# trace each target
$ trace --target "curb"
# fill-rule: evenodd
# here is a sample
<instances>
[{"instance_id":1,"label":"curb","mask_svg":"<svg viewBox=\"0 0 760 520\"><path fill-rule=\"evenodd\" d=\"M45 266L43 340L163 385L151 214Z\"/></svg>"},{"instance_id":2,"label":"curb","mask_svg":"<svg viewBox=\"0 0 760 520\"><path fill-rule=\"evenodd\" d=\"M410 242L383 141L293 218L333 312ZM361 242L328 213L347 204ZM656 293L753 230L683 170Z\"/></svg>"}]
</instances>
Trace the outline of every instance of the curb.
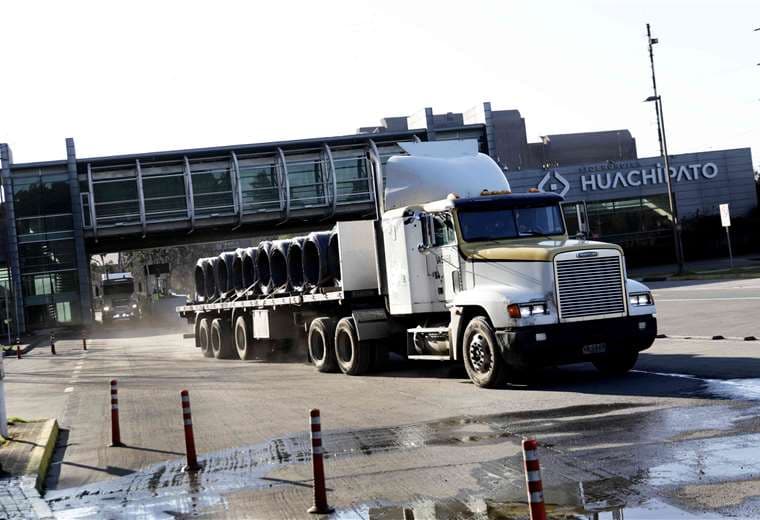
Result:
<instances>
[{"instance_id":1,"label":"curb","mask_svg":"<svg viewBox=\"0 0 760 520\"><path fill-rule=\"evenodd\" d=\"M44 344L48 339L44 337L39 337L31 340L26 346L21 349L22 356L33 350L38 347ZM16 352L15 345L13 345L7 350L3 350L2 356L6 357L12 357L16 356Z\"/></svg>"},{"instance_id":2,"label":"curb","mask_svg":"<svg viewBox=\"0 0 760 520\"><path fill-rule=\"evenodd\" d=\"M36 490L41 493L52 458L58 436L59 429L57 421L53 419L46 420L42 431L36 440L36 447L34 448L26 469L26 473L32 475L36 474L35 485Z\"/></svg>"},{"instance_id":3,"label":"curb","mask_svg":"<svg viewBox=\"0 0 760 520\"><path fill-rule=\"evenodd\" d=\"M706 340L719 341L723 340L734 341L740 341L751 342L758 341L757 337L753 335L740 337L718 335L708 336L701 336L697 335L691 336L662 334L657 334L655 339L667 339L690 340Z\"/></svg>"}]
</instances>

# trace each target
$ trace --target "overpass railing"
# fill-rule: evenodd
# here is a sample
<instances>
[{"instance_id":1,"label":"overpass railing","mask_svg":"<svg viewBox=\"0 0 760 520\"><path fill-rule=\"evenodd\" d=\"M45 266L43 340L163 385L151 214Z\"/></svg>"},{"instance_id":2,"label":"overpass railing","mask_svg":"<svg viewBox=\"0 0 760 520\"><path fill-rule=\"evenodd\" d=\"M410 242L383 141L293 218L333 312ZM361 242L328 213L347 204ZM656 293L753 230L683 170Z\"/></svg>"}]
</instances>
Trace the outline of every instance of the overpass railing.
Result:
<instances>
[{"instance_id":1,"label":"overpass railing","mask_svg":"<svg viewBox=\"0 0 760 520\"><path fill-rule=\"evenodd\" d=\"M394 143L368 143L334 146L324 143L318 148L285 151L278 148L265 153L240 151L212 157L197 158L186 156L169 160L136 160L128 163L99 165L96 160L86 164L80 179L81 202L85 232L94 237L134 232L146 233L155 229L186 229L191 232L197 227L214 226L226 223L237 226L250 222L282 223L291 219L325 219L339 213L372 213L375 209L375 182L373 170L373 153L381 163L402 150Z\"/></svg>"}]
</instances>

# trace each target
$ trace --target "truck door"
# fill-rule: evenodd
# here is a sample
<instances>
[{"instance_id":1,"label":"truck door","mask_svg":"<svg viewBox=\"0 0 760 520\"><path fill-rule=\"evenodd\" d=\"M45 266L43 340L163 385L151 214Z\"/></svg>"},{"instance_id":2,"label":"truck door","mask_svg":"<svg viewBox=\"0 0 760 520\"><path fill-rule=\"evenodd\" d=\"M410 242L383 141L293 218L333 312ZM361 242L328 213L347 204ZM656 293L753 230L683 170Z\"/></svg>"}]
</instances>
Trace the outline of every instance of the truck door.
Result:
<instances>
[{"instance_id":1,"label":"truck door","mask_svg":"<svg viewBox=\"0 0 760 520\"><path fill-rule=\"evenodd\" d=\"M443 298L448 302L453 300L454 296L461 288L461 284L460 261L451 213L441 213L435 215L433 220L434 240L438 250L439 264L441 271L441 278L443 289Z\"/></svg>"}]
</instances>

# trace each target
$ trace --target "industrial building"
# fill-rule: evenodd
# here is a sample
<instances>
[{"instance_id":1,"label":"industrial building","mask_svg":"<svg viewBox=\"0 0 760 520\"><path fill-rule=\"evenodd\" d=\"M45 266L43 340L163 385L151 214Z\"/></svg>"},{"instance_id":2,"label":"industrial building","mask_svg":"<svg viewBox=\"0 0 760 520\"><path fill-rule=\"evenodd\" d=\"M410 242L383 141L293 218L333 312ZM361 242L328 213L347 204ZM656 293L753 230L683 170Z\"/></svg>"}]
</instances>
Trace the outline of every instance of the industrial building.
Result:
<instances>
[{"instance_id":1,"label":"industrial building","mask_svg":"<svg viewBox=\"0 0 760 520\"><path fill-rule=\"evenodd\" d=\"M565 212L571 232L583 231L595 238L622 243L627 254L644 255L672 247L664 171L659 157L638 158L635 139L627 129L546 136L529 143L524 120L518 110L493 110L487 101L464 113L435 114L431 107L411 116L384 118L379 126L363 127L351 135L276 142L89 158L77 157L73 139L66 139L66 158L57 161L14 163L9 145L0 144L1 179L0 212L0 315L12 335L33 329L86 323L92 319L92 291L89 280L89 257L96 253L214 240L265 232L283 233L301 228L317 220L326 225L340 219L367 217L375 212L369 165L371 156L383 161L400 150L397 141L422 140L477 139L481 150L498 161L516 192L534 188L563 194L567 201ZM679 218L718 214L718 204L729 203L734 217L747 216L758 206L750 148L671 155L671 175Z\"/></svg>"}]
</instances>

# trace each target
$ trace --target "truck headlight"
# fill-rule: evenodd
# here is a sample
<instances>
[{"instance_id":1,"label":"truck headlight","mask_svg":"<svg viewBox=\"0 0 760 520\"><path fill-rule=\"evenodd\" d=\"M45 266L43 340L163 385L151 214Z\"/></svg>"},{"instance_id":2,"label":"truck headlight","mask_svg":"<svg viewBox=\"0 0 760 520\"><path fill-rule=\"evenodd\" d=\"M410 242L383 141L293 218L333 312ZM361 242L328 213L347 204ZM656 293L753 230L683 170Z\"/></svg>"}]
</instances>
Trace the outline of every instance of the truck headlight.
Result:
<instances>
[{"instance_id":1,"label":"truck headlight","mask_svg":"<svg viewBox=\"0 0 760 520\"><path fill-rule=\"evenodd\" d=\"M639 306L654 305L654 300L652 294L648 292L644 293L637 293L629 295L629 305L634 306Z\"/></svg>"},{"instance_id":2,"label":"truck headlight","mask_svg":"<svg viewBox=\"0 0 760 520\"><path fill-rule=\"evenodd\" d=\"M545 302L532 302L534 303L518 304L510 304L508 307L508 313L511 318L525 318L538 315L544 315L548 314L548 309Z\"/></svg>"},{"instance_id":3,"label":"truck headlight","mask_svg":"<svg viewBox=\"0 0 760 520\"><path fill-rule=\"evenodd\" d=\"M110 311L110 307L108 306L104 306L103 309L103 311L107 312Z\"/></svg>"},{"instance_id":4,"label":"truck headlight","mask_svg":"<svg viewBox=\"0 0 760 520\"><path fill-rule=\"evenodd\" d=\"M130 306L134 309L138 308L137 307L137 304L135 303L134 303Z\"/></svg>"}]
</instances>

